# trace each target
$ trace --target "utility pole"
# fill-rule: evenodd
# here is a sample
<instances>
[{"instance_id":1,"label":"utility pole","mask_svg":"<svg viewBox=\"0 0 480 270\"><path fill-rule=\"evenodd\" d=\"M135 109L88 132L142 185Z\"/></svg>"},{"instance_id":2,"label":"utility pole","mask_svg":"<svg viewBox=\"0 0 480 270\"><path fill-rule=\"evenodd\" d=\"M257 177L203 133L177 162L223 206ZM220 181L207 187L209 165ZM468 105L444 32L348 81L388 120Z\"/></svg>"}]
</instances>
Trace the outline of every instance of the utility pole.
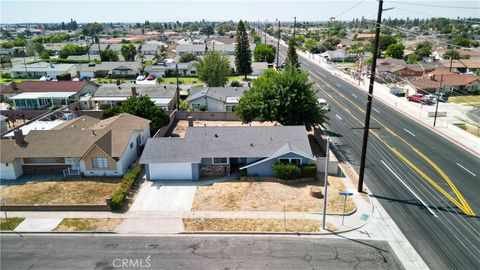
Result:
<instances>
[{"instance_id":1,"label":"utility pole","mask_svg":"<svg viewBox=\"0 0 480 270\"><path fill-rule=\"evenodd\" d=\"M452 53L450 59L450 61L449 72L453 72L452 71L453 58L455 51L455 47L453 44L452 49Z\"/></svg>"},{"instance_id":2,"label":"utility pole","mask_svg":"<svg viewBox=\"0 0 480 270\"><path fill-rule=\"evenodd\" d=\"M294 18L293 33L293 38L295 41L296 33L296 17L292 17Z\"/></svg>"},{"instance_id":3,"label":"utility pole","mask_svg":"<svg viewBox=\"0 0 480 270\"><path fill-rule=\"evenodd\" d=\"M436 108L435 112L434 119L433 127L437 126L436 125L437 116L439 103L440 92L441 86L442 88L443 74L441 74L440 82L437 94Z\"/></svg>"},{"instance_id":4,"label":"utility pole","mask_svg":"<svg viewBox=\"0 0 480 270\"><path fill-rule=\"evenodd\" d=\"M377 16L375 38L374 49L372 59L372 64L370 77L369 88L369 92L367 100L367 106L365 118L364 130L362 146L361 159L359 175L358 188L358 192L363 192L363 186L365 170L366 152L367 150L368 140L370 121L370 117L372 105L373 95L373 89L375 78L375 74L379 45L379 39L383 6L383 0L379 0L379 4Z\"/></svg>"},{"instance_id":5,"label":"utility pole","mask_svg":"<svg viewBox=\"0 0 480 270\"><path fill-rule=\"evenodd\" d=\"M362 51L361 56L359 69L358 80L358 85L360 85L362 75L363 71L363 58L364 54Z\"/></svg>"},{"instance_id":6,"label":"utility pole","mask_svg":"<svg viewBox=\"0 0 480 270\"><path fill-rule=\"evenodd\" d=\"M281 36L280 33L280 20L276 19L278 20L278 24L277 41L277 48L276 63L277 71L279 68L279 56L280 52L279 45Z\"/></svg>"},{"instance_id":7,"label":"utility pole","mask_svg":"<svg viewBox=\"0 0 480 270\"><path fill-rule=\"evenodd\" d=\"M179 78L178 63L176 63L176 108L178 111L179 107L180 98L179 93Z\"/></svg>"},{"instance_id":8,"label":"utility pole","mask_svg":"<svg viewBox=\"0 0 480 270\"><path fill-rule=\"evenodd\" d=\"M268 20L265 21L265 25L264 30L265 28L264 34L265 44L267 44L267 22Z\"/></svg>"},{"instance_id":9,"label":"utility pole","mask_svg":"<svg viewBox=\"0 0 480 270\"><path fill-rule=\"evenodd\" d=\"M326 144L326 150L325 165L324 184L324 197L323 212L322 225L322 229L325 230L326 228L326 218L327 204L327 200L328 180L328 168L329 162L330 142L330 137L327 137Z\"/></svg>"}]
</instances>

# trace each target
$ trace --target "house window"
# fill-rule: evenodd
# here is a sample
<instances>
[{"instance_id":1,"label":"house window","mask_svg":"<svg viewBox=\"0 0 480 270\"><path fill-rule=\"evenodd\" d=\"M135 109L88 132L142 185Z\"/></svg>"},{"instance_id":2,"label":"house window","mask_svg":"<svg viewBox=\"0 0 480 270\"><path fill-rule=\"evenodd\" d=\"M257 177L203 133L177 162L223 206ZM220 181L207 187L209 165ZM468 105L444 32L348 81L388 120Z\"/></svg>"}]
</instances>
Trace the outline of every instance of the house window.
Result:
<instances>
[{"instance_id":1,"label":"house window","mask_svg":"<svg viewBox=\"0 0 480 270\"><path fill-rule=\"evenodd\" d=\"M108 168L108 159L104 157L96 157L92 158L92 164L93 168L101 169Z\"/></svg>"},{"instance_id":2,"label":"house window","mask_svg":"<svg viewBox=\"0 0 480 270\"><path fill-rule=\"evenodd\" d=\"M298 166L301 166L301 159L299 158L280 158L277 160L281 163L285 163L294 164Z\"/></svg>"},{"instance_id":3,"label":"house window","mask_svg":"<svg viewBox=\"0 0 480 270\"><path fill-rule=\"evenodd\" d=\"M220 157L216 158L213 158L213 164L228 164L228 158L224 157Z\"/></svg>"}]
</instances>

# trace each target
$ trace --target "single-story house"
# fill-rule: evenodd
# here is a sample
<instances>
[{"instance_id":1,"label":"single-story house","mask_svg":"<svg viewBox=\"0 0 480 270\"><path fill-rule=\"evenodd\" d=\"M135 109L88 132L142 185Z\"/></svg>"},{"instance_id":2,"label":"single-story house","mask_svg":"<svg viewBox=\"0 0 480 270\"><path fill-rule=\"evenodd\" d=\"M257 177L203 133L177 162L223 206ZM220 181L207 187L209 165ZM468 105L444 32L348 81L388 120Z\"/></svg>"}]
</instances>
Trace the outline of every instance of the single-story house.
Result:
<instances>
[{"instance_id":1,"label":"single-story house","mask_svg":"<svg viewBox=\"0 0 480 270\"><path fill-rule=\"evenodd\" d=\"M269 68L273 68L274 66L274 64L273 63L261 62L252 62L252 73L249 75L254 76L259 76Z\"/></svg>"},{"instance_id":2,"label":"single-story house","mask_svg":"<svg viewBox=\"0 0 480 270\"><path fill-rule=\"evenodd\" d=\"M117 55L121 56L121 48L126 44L113 44L102 43L98 44L92 44L90 48L89 53L92 55L100 55L100 50L103 51L110 49L116 52L118 54ZM135 46L136 50L138 50L139 46L139 44L132 44Z\"/></svg>"},{"instance_id":3,"label":"single-story house","mask_svg":"<svg viewBox=\"0 0 480 270\"><path fill-rule=\"evenodd\" d=\"M428 74L427 77L408 79L405 87L408 95L419 93L423 94L426 93L436 93L438 92L459 95L466 95L480 92L480 79L478 76L471 74L464 74L452 73L447 71L437 72L439 71Z\"/></svg>"},{"instance_id":4,"label":"single-story house","mask_svg":"<svg viewBox=\"0 0 480 270\"><path fill-rule=\"evenodd\" d=\"M140 164L144 164L148 180L198 180L204 177L219 177L245 170L247 175L265 177L273 175L272 165L277 162L293 163L302 166L316 161L312 153L305 126L270 126L204 127L196 127L188 126L184 138L170 138L164 137L152 138L148 140L140 160Z\"/></svg>"},{"instance_id":5,"label":"single-story house","mask_svg":"<svg viewBox=\"0 0 480 270\"><path fill-rule=\"evenodd\" d=\"M170 76L174 76L177 68L177 64L175 63L164 63L162 64L152 65L145 67L144 71L161 78L163 77ZM192 62L186 63L178 63L178 66L179 76L184 77L188 77L197 76L196 70L193 60Z\"/></svg>"},{"instance_id":6,"label":"single-story house","mask_svg":"<svg viewBox=\"0 0 480 270\"><path fill-rule=\"evenodd\" d=\"M86 54L84 55L71 55L67 57L67 60L80 61L96 61L100 62L101 60L101 59L100 55L90 55Z\"/></svg>"},{"instance_id":7,"label":"single-story house","mask_svg":"<svg viewBox=\"0 0 480 270\"><path fill-rule=\"evenodd\" d=\"M57 75L66 73L70 73L71 77L75 77L78 65L74 64L56 64L44 62L37 62L39 63L27 64L26 65L20 64L14 64L10 71L12 78L39 78L43 76L50 76L54 79L56 79Z\"/></svg>"},{"instance_id":8,"label":"single-story house","mask_svg":"<svg viewBox=\"0 0 480 270\"><path fill-rule=\"evenodd\" d=\"M229 44L223 44L217 43L213 41L208 42L210 43L202 44L180 44L176 46L176 50L177 56L181 56L190 53L199 56L203 56L209 51L215 51L223 53L229 56L235 56L235 49L236 45L235 43ZM256 44L252 43L251 42L250 48L253 53Z\"/></svg>"},{"instance_id":9,"label":"single-story house","mask_svg":"<svg viewBox=\"0 0 480 270\"><path fill-rule=\"evenodd\" d=\"M114 77L130 77L137 76L140 72L143 66L140 62L104 62L97 64L92 62L87 64L79 64L79 78L90 78L105 77L109 76Z\"/></svg>"},{"instance_id":10,"label":"single-story house","mask_svg":"<svg viewBox=\"0 0 480 270\"><path fill-rule=\"evenodd\" d=\"M141 52L145 55L151 55L155 56L161 53L161 47L159 44L153 43L146 43L139 46L140 53Z\"/></svg>"},{"instance_id":11,"label":"single-story house","mask_svg":"<svg viewBox=\"0 0 480 270\"><path fill-rule=\"evenodd\" d=\"M86 101L94 107L88 109L101 109L115 105L125 100L129 97L137 95L148 95L153 102L164 110L169 110L174 109L177 95L176 85L143 84L142 84L126 83L121 85L111 84L101 84L90 101Z\"/></svg>"},{"instance_id":12,"label":"single-story house","mask_svg":"<svg viewBox=\"0 0 480 270\"><path fill-rule=\"evenodd\" d=\"M357 54L349 53L342 49L339 49L335 50L330 50L320 54L320 56L324 61L339 62L347 61L348 62L352 62L357 61L359 57Z\"/></svg>"},{"instance_id":13,"label":"single-story house","mask_svg":"<svg viewBox=\"0 0 480 270\"><path fill-rule=\"evenodd\" d=\"M125 113L104 120L83 116L66 122L56 127L52 130L33 130L24 136L21 130L15 131L14 139L0 139L0 179L15 179L25 173L62 173L66 175L105 176L121 176L134 164L141 152L142 148L150 136L149 120Z\"/></svg>"},{"instance_id":14,"label":"single-story house","mask_svg":"<svg viewBox=\"0 0 480 270\"><path fill-rule=\"evenodd\" d=\"M193 87L189 89L189 95L186 100L193 109L197 111L202 110L213 112L233 112L238 103L240 99L248 88L244 87Z\"/></svg>"},{"instance_id":15,"label":"single-story house","mask_svg":"<svg viewBox=\"0 0 480 270\"><path fill-rule=\"evenodd\" d=\"M86 81L25 81L18 83L12 82L7 86L0 89L1 100L5 100L12 99L14 104L13 107L16 109L42 109L57 105L67 105L77 101L85 94L94 94L98 87L94 84Z\"/></svg>"},{"instance_id":16,"label":"single-story house","mask_svg":"<svg viewBox=\"0 0 480 270\"><path fill-rule=\"evenodd\" d=\"M452 61L452 65L453 71L456 71L460 73L468 73L475 74L480 67L480 60L476 59L457 59L459 60L454 60ZM450 66L450 60L445 60L441 61L441 63L444 67L445 68L449 68Z\"/></svg>"}]
</instances>

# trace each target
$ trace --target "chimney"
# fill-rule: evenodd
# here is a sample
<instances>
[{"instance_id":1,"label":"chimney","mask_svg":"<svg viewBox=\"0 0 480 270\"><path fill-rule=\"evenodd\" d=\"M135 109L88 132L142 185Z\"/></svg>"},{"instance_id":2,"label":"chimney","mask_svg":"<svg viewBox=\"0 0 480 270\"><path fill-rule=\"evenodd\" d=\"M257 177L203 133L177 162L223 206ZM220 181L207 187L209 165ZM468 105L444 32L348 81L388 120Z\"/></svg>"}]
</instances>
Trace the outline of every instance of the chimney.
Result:
<instances>
[{"instance_id":1,"label":"chimney","mask_svg":"<svg viewBox=\"0 0 480 270\"><path fill-rule=\"evenodd\" d=\"M188 121L188 125L189 127L193 127L193 115L192 117L191 115L187 117Z\"/></svg>"},{"instance_id":2,"label":"chimney","mask_svg":"<svg viewBox=\"0 0 480 270\"><path fill-rule=\"evenodd\" d=\"M131 94L132 96L136 96L137 95L136 88L137 87L131 87Z\"/></svg>"},{"instance_id":3,"label":"chimney","mask_svg":"<svg viewBox=\"0 0 480 270\"><path fill-rule=\"evenodd\" d=\"M14 131L14 136L16 144L20 146L24 145L25 143L23 132L21 129L19 129Z\"/></svg>"}]
</instances>

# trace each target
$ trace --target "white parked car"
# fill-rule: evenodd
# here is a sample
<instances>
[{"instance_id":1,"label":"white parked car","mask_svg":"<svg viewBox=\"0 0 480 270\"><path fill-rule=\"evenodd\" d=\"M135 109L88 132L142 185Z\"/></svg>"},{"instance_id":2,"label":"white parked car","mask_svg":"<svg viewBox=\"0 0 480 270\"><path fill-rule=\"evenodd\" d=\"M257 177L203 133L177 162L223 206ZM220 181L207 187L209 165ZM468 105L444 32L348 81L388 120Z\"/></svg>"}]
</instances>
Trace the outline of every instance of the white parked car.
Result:
<instances>
[{"instance_id":1,"label":"white parked car","mask_svg":"<svg viewBox=\"0 0 480 270\"><path fill-rule=\"evenodd\" d=\"M137 76L136 80L139 81L144 81L145 80L145 76L142 75L138 75L140 76Z\"/></svg>"},{"instance_id":2,"label":"white parked car","mask_svg":"<svg viewBox=\"0 0 480 270\"><path fill-rule=\"evenodd\" d=\"M325 99L321 98L318 98L317 101L321 108L326 111L330 111L330 106Z\"/></svg>"}]
</instances>

